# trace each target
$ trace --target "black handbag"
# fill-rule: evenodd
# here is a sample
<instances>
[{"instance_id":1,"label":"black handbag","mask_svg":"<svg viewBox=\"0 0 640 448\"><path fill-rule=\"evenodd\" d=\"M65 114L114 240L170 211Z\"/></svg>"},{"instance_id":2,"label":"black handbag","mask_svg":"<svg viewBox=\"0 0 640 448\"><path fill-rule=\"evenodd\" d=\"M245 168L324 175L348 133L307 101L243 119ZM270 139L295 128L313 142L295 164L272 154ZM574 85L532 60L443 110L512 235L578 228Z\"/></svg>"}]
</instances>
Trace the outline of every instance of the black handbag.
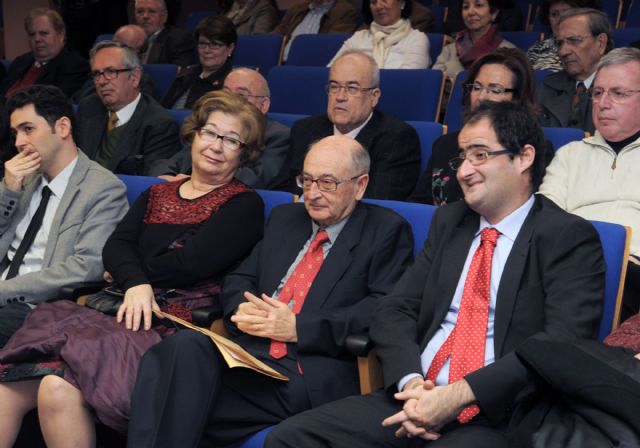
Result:
<instances>
[{"instance_id":1,"label":"black handbag","mask_svg":"<svg viewBox=\"0 0 640 448\"><path fill-rule=\"evenodd\" d=\"M116 316L119 308L123 302L124 296L124 291L114 286L107 286L97 293L88 298L85 303L86 306L111 316Z\"/></svg>"}]
</instances>

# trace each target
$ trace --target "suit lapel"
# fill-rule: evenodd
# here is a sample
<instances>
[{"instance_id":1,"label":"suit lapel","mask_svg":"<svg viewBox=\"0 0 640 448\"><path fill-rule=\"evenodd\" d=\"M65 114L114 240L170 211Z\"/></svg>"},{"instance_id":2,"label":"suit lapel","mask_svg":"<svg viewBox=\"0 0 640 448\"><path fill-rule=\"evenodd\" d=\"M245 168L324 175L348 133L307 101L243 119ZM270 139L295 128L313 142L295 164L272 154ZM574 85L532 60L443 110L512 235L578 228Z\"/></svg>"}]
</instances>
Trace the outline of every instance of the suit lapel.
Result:
<instances>
[{"instance_id":1,"label":"suit lapel","mask_svg":"<svg viewBox=\"0 0 640 448\"><path fill-rule=\"evenodd\" d=\"M95 159L106 131L108 118L108 114L97 94L93 101L85 106L91 108L95 105L95 115L91 110L85 111L81 110L80 113L88 113L89 117L85 126L83 126L81 130L82 136L82 145L81 149L90 159Z\"/></svg>"},{"instance_id":2,"label":"suit lapel","mask_svg":"<svg viewBox=\"0 0 640 448\"><path fill-rule=\"evenodd\" d=\"M116 172L118 165L128 156L135 156L132 150L136 145L136 133L140 130L142 118L145 116L147 105L145 97L141 94L140 100L130 120L126 124L120 136L117 149L113 155L110 164L110 170Z\"/></svg>"}]
</instances>

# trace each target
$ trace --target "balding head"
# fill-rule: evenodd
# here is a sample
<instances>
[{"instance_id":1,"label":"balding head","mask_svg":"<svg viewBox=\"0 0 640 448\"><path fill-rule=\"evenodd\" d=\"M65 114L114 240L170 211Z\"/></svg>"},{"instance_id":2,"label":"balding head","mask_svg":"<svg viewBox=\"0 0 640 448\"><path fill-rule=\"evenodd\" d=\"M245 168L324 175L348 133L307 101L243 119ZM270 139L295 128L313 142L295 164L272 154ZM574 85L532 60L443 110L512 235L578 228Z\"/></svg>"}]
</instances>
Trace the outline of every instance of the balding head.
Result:
<instances>
[{"instance_id":1,"label":"balding head","mask_svg":"<svg viewBox=\"0 0 640 448\"><path fill-rule=\"evenodd\" d=\"M368 184L369 156L367 152L356 140L343 136L329 136L314 143L309 150L305 158L303 172L301 177L304 189L305 206L310 217L322 227L326 227L337 223L348 217L362 198Z\"/></svg>"},{"instance_id":2,"label":"balding head","mask_svg":"<svg viewBox=\"0 0 640 448\"><path fill-rule=\"evenodd\" d=\"M224 84L225 88L233 92L242 96L261 110L265 115L268 111L270 106L270 93L267 81L262 75L255 70L244 68L236 68L231 71L225 79Z\"/></svg>"},{"instance_id":3,"label":"balding head","mask_svg":"<svg viewBox=\"0 0 640 448\"><path fill-rule=\"evenodd\" d=\"M133 49L137 53L139 54L145 42L146 38L146 33L139 25L125 25L119 28L114 35L113 39L126 45Z\"/></svg>"}]
</instances>

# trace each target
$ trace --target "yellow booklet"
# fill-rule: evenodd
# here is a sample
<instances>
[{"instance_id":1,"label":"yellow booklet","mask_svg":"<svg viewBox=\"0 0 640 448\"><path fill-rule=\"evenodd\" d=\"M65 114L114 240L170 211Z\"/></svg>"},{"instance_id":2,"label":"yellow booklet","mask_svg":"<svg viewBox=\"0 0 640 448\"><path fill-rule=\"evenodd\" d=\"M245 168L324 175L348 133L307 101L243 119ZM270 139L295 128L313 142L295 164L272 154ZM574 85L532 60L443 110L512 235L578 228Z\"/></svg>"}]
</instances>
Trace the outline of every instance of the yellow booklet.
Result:
<instances>
[{"instance_id":1,"label":"yellow booklet","mask_svg":"<svg viewBox=\"0 0 640 448\"><path fill-rule=\"evenodd\" d=\"M230 368L241 367L248 368L262 374L278 380L288 381L289 379L253 356L236 343L203 327L199 327L177 317L161 311L156 313L160 316L171 320L187 328L197 331L210 337L220 352Z\"/></svg>"}]
</instances>

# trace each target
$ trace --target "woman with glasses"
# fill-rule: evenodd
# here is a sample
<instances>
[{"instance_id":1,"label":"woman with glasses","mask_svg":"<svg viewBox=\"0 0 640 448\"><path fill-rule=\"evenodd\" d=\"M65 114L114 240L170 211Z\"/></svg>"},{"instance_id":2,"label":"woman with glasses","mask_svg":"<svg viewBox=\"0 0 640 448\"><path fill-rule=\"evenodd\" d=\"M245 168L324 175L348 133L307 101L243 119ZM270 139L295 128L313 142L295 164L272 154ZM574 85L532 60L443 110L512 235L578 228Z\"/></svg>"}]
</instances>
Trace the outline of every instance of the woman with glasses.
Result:
<instances>
[{"instance_id":1,"label":"woman with glasses","mask_svg":"<svg viewBox=\"0 0 640 448\"><path fill-rule=\"evenodd\" d=\"M409 20L412 10L413 0L370 0L367 2L363 2L362 9L364 20L368 28L357 32L343 44L341 48L328 65L329 67L342 54L348 51L361 51L373 57L380 69L397 69L402 68L413 69L428 68L431 63L429 56L429 43L426 34L412 28Z\"/></svg>"},{"instance_id":2,"label":"woman with glasses","mask_svg":"<svg viewBox=\"0 0 640 448\"><path fill-rule=\"evenodd\" d=\"M262 150L265 116L246 100L231 92L219 91L206 94L196 103L193 114L185 120L181 135L191 146L193 163L192 176L179 181L156 184L139 197L104 245L103 260L111 286L107 295L122 295L116 318L66 300L44 304L32 311L27 321L0 353L0 400L3 418L0 427L0 446L12 446L24 414L37 406L45 440L49 446L95 446L94 418L121 433L126 432L130 400L139 361L146 350L174 331L169 323L152 325L152 311L161 309L190 321L192 308L217 304L218 284L223 275L238 264L250 251L263 234L263 203L257 193L233 178L238 168L256 159ZM63 432L58 422L76 422L74 431ZM106 301L108 297L103 292L98 296Z\"/></svg>"},{"instance_id":3,"label":"woman with glasses","mask_svg":"<svg viewBox=\"0 0 640 448\"><path fill-rule=\"evenodd\" d=\"M169 88L161 102L164 107L170 109L191 109L194 103L204 94L210 91L221 89L225 78L232 68L231 59L237 40L237 33L234 25L229 19L222 15L206 17L198 25L194 33L200 63L190 67L179 75Z\"/></svg>"},{"instance_id":4,"label":"woman with glasses","mask_svg":"<svg viewBox=\"0 0 640 448\"><path fill-rule=\"evenodd\" d=\"M465 28L454 35L454 42L445 45L432 68L442 70L449 79L453 80L459 72L470 69L473 62L500 47L515 47L512 43L502 38L495 21L499 13L498 0L462 0L459 4L461 14Z\"/></svg>"},{"instance_id":5,"label":"woman with glasses","mask_svg":"<svg viewBox=\"0 0 640 448\"><path fill-rule=\"evenodd\" d=\"M478 59L470 68L464 85L465 91L462 102L464 114L477 108L481 101L512 101L523 107L534 110L535 86L534 76L525 54L521 50L514 48L498 48L497 50ZM408 200L441 206L463 198L463 193L457 181L455 169L448 163L459 155L458 130L444 135L435 141L432 148L432 155L425 170Z\"/></svg>"},{"instance_id":6,"label":"woman with glasses","mask_svg":"<svg viewBox=\"0 0 640 448\"><path fill-rule=\"evenodd\" d=\"M527 54L534 70L540 70L544 69L556 72L563 69L557 52L558 50L555 43L554 36L556 34L560 16L569 9L574 8L591 8L600 9L600 2L597 0L543 0L540 4L538 13L540 22L551 31L544 34L548 37L541 41L536 42L528 49Z\"/></svg>"}]
</instances>

